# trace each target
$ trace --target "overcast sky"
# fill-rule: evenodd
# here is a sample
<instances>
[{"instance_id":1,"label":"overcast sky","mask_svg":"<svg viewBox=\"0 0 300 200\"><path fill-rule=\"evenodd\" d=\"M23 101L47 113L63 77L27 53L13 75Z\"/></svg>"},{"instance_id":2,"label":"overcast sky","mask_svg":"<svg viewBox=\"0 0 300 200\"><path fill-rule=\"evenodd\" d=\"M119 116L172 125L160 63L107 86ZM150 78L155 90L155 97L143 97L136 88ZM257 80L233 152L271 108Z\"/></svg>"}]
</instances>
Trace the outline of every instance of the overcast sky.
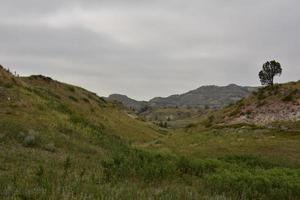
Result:
<instances>
[{"instance_id":1,"label":"overcast sky","mask_svg":"<svg viewBox=\"0 0 300 200\"><path fill-rule=\"evenodd\" d=\"M275 59L283 65L283 75L276 81L283 82L300 79L300 0L158 0L22 0L0 0L0 64L6 66L22 75L41 74L49 76L55 79L84 87L101 95L106 96L112 93L121 93L140 100L147 99L157 96L167 96L171 94L185 92L206 84L225 85L232 83L243 85L259 85L258 72L265 61Z\"/></svg>"}]
</instances>

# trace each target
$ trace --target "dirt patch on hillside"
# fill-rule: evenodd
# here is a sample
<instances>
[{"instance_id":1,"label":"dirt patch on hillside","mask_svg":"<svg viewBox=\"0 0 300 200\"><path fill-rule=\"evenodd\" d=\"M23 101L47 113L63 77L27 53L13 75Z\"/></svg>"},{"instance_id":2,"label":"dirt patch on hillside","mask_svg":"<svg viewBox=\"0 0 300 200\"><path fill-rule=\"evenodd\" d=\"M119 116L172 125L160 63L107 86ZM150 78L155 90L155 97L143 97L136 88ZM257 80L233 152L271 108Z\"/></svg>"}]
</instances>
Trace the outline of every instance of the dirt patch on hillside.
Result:
<instances>
[{"instance_id":1,"label":"dirt patch on hillside","mask_svg":"<svg viewBox=\"0 0 300 200\"><path fill-rule=\"evenodd\" d=\"M253 123L263 125L271 123L277 121L300 121L300 103L298 99L297 101L289 103L283 102L275 102L264 106L258 107L254 106L256 105L251 105L247 106L242 110L242 114L232 120L232 123Z\"/></svg>"}]
</instances>

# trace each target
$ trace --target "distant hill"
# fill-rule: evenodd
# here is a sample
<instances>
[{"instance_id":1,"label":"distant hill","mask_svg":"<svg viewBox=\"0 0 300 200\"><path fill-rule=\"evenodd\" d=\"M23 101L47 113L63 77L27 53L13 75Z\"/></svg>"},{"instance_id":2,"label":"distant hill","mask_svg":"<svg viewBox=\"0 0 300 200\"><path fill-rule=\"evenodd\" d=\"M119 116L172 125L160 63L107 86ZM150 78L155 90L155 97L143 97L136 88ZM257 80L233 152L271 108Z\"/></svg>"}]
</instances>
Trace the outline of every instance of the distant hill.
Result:
<instances>
[{"instance_id":1,"label":"distant hill","mask_svg":"<svg viewBox=\"0 0 300 200\"><path fill-rule=\"evenodd\" d=\"M138 101L130 98L125 95L117 94L113 94L108 97L108 100L112 101L116 101L121 103L125 106L135 111L140 112L144 110L147 106L149 104L145 101Z\"/></svg>"},{"instance_id":2,"label":"distant hill","mask_svg":"<svg viewBox=\"0 0 300 200\"><path fill-rule=\"evenodd\" d=\"M220 108L235 102L247 96L257 88L253 87L244 87L233 84L226 86L213 86L215 85L207 86L203 86L196 89L180 95L173 95L165 98L159 97L153 99L149 101L149 106L168 107L176 107L174 106L183 107L207 107L205 106L216 108Z\"/></svg>"},{"instance_id":3,"label":"distant hill","mask_svg":"<svg viewBox=\"0 0 300 200\"><path fill-rule=\"evenodd\" d=\"M255 91L249 96L235 103L221 109L209 113L198 119L198 122L190 122L191 127L201 128L202 124L206 127L216 126L241 125L252 125L260 127L274 127L282 129L291 129L300 130L300 81L296 82L292 82L281 84L276 84L273 86L263 87ZM195 123L192 126L191 123Z\"/></svg>"},{"instance_id":4,"label":"distant hill","mask_svg":"<svg viewBox=\"0 0 300 200\"><path fill-rule=\"evenodd\" d=\"M158 107L162 108L173 107L182 107L203 108L207 107L214 108L220 108L235 102L247 96L257 89L256 87L246 87L240 86L233 84L226 86L213 86L215 85L207 86L203 86L196 89L183 94L177 95L172 95L168 97L157 97L152 99L148 102L142 101L137 101L130 98L124 95L116 94L109 96L108 99L118 101L122 103L129 108L133 108L137 111L143 110L146 106L151 107Z\"/></svg>"}]
</instances>

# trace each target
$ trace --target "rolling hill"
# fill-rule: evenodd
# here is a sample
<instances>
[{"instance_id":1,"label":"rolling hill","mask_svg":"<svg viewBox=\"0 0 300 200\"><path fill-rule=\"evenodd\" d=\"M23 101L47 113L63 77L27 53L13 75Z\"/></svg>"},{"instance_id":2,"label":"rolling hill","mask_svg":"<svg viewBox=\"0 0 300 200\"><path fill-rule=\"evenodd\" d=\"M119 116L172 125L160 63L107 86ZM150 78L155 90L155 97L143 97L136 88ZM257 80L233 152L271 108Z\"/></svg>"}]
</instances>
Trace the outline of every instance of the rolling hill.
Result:
<instances>
[{"instance_id":1,"label":"rolling hill","mask_svg":"<svg viewBox=\"0 0 300 200\"><path fill-rule=\"evenodd\" d=\"M138 117L146 121L152 122L156 124L165 124L169 127L176 128L184 126L192 119L196 119L206 115L211 110L216 110L234 103L250 95L255 90L259 89L255 87L244 87L233 84L226 86L203 86L183 94L177 95L172 95L168 97L158 97L154 98L149 101L137 101L128 97L125 95L115 94L111 95L106 99L109 101L122 103L129 111L133 111Z\"/></svg>"},{"instance_id":2,"label":"rolling hill","mask_svg":"<svg viewBox=\"0 0 300 200\"><path fill-rule=\"evenodd\" d=\"M19 78L0 66L0 199L72 199L216 199L300 199L300 181L300 141L298 112L299 98L299 83L292 83L281 85L276 89L265 88L258 91L251 96L225 108L217 111L208 110L205 117L194 118L195 123L183 128L173 129L160 128L151 123L138 120L118 103L110 102L85 89L57 81L45 76L37 75ZM278 122L288 128L273 126L257 126L255 120L245 122L237 119L244 115L253 114L253 117L260 116L268 117L270 115L262 115L263 111L274 112L280 109L285 110L285 123ZM177 118L180 112L173 108L166 113L172 113ZM155 112L162 112L165 117L164 110ZM278 109L275 105L280 105Z\"/></svg>"},{"instance_id":3,"label":"rolling hill","mask_svg":"<svg viewBox=\"0 0 300 200\"><path fill-rule=\"evenodd\" d=\"M126 132L130 135L123 136L128 139L132 138L136 141L140 138L146 138L151 139L158 134L147 124L136 120L131 117L120 107L116 104L108 102L102 98L93 93L78 87L62 83L40 75L27 77L16 77L1 69L1 86L0 90L1 100L1 115L5 118L13 118L29 127L32 122L32 127L39 126L43 126L54 129L63 128L58 126L51 126L51 122L48 117L54 120L60 120L62 126L74 123L83 124L93 124L107 132L122 137L122 133Z\"/></svg>"},{"instance_id":4,"label":"rolling hill","mask_svg":"<svg viewBox=\"0 0 300 200\"><path fill-rule=\"evenodd\" d=\"M246 87L240 86L233 84L226 86L203 86L196 89L183 94L177 95L172 95L168 97L158 97L154 98L147 102L143 101L137 101L130 98L124 95L115 94L108 97L108 99L118 101L122 103L129 108L134 108L137 112L146 111L145 107L157 107L161 108L176 107L182 107L186 108L190 107L195 108L203 108L207 107L214 108L221 108L237 101L249 95L258 88L254 87Z\"/></svg>"},{"instance_id":5,"label":"rolling hill","mask_svg":"<svg viewBox=\"0 0 300 200\"><path fill-rule=\"evenodd\" d=\"M263 88L261 88L248 97L236 103L225 108L219 112L216 112L215 116L216 122L226 123L233 124L240 124L242 123L260 125L266 125L274 123L282 123L286 122L295 123L299 123L300 119L300 81L296 82L292 82L283 84L277 84Z\"/></svg>"},{"instance_id":6,"label":"rolling hill","mask_svg":"<svg viewBox=\"0 0 300 200\"><path fill-rule=\"evenodd\" d=\"M150 100L149 102L150 106L169 107L201 107L203 108L207 106L214 108L220 108L235 102L247 96L257 88L251 87L244 87L233 84L226 86L203 86L196 89L180 95L173 95L165 98L159 97Z\"/></svg>"},{"instance_id":7,"label":"rolling hill","mask_svg":"<svg viewBox=\"0 0 300 200\"><path fill-rule=\"evenodd\" d=\"M130 98L125 95L117 94L111 94L107 99L107 100L112 101L116 101L121 103L128 108L132 110L137 112L138 113L142 112L147 109L148 103L145 101L138 101Z\"/></svg>"}]
</instances>

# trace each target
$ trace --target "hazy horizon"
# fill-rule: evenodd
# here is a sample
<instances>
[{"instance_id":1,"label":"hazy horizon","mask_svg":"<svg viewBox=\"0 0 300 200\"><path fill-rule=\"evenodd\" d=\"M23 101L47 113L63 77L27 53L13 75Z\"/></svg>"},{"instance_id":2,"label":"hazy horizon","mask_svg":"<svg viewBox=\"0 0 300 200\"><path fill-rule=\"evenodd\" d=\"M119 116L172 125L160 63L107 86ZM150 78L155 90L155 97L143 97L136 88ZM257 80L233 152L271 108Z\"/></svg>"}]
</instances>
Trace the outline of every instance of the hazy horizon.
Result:
<instances>
[{"instance_id":1,"label":"hazy horizon","mask_svg":"<svg viewBox=\"0 0 300 200\"><path fill-rule=\"evenodd\" d=\"M97 93L102 96L117 93L139 100L148 100L154 97L185 93L204 85L215 85L224 86L232 83L245 86L259 86L258 72L265 61L276 59L283 65L283 73L280 77L276 77L275 82L286 82L300 79L299 55L300 43L299 37L300 33L300 2L295 0L271 0L267 1L251 0L242 1L236 0L227 1L217 0L193 0L185 1L173 0L157 1L132 0L96 1L71 0L63 1L55 0L51 1L33 0L24 1L16 0L6 1L0 0L0 64L22 75L42 74L57 80L80 86Z\"/></svg>"}]
</instances>

